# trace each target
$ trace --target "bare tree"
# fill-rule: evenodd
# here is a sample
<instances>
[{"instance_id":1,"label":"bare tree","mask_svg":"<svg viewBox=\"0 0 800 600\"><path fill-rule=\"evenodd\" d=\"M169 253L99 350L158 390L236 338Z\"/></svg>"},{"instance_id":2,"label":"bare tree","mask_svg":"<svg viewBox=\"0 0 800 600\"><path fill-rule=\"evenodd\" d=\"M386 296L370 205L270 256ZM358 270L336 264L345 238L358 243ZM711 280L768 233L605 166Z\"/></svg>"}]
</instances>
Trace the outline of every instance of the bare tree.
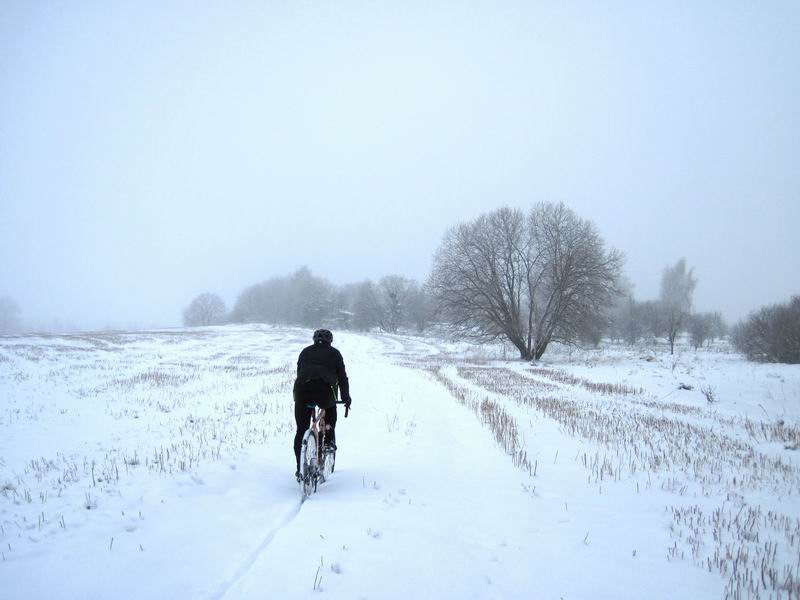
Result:
<instances>
[{"instance_id":1,"label":"bare tree","mask_svg":"<svg viewBox=\"0 0 800 600\"><path fill-rule=\"evenodd\" d=\"M370 316L370 320L378 326L383 332L396 332L396 329L392 331L389 314L384 305L382 295L382 291L379 286L374 285L371 281L367 281L363 289L364 293L364 301L363 308Z\"/></svg>"},{"instance_id":2,"label":"bare tree","mask_svg":"<svg viewBox=\"0 0 800 600\"><path fill-rule=\"evenodd\" d=\"M399 275L390 275L382 278L379 282L380 293L384 308L388 329L391 333L396 333L400 327L407 321L408 305L409 299L415 285L414 281Z\"/></svg>"},{"instance_id":3,"label":"bare tree","mask_svg":"<svg viewBox=\"0 0 800 600\"><path fill-rule=\"evenodd\" d=\"M628 325L631 320L631 307L635 303L633 290L634 286L624 275L620 275L617 285L618 293L609 306L607 310L608 327L606 333L613 341L628 340L626 330Z\"/></svg>"},{"instance_id":4,"label":"bare tree","mask_svg":"<svg viewBox=\"0 0 800 600\"><path fill-rule=\"evenodd\" d=\"M374 284L368 280L357 286L353 308L353 325L357 330L366 331L377 325L374 296L376 292L374 290Z\"/></svg>"},{"instance_id":5,"label":"bare tree","mask_svg":"<svg viewBox=\"0 0 800 600\"><path fill-rule=\"evenodd\" d=\"M660 301L649 300L647 301L637 302L635 310L638 317L641 321L644 333L652 340L653 338L666 337L668 328L667 321L663 305Z\"/></svg>"},{"instance_id":6,"label":"bare tree","mask_svg":"<svg viewBox=\"0 0 800 600\"><path fill-rule=\"evenodd\" d=\"M16 302L8 296L0 296L0 334L18 333L22 327L19 317L20 309Z\"/></svg>"},{"instance_id":7,"label":"bare tree","mask_svg":"<svg viewBox=\"0 0 800 600\"><path fill-rule=\"evenodd\" d=\"M724 320L719 312L707 312L690 315L688 322L688 329L692 343L696 349L700 347L705 343L724 336L727 332L728 327Z\"/></svg>"},{"instance_id":8,"label":"bare tree","mask_svg":"<svg viewBox=\"0 0 800 600\"><path fill-rule=\"evenodd\" d=\"M563 204L540 203L534 206L527 215L517 209L503 208L481 216L471 223L463 223L449 230L435 256L429 286L439 311L454 330L475 340L507 339L516 347L524 360L538 360L552 341L573 342L578 340L587 323L602 316L616 294L622 259L616 250L608 250L592 224L580 218Z\"/></svg>"},{"instance_id":9,"label":"bare tree","mask_svg":"<svg viewBox=\"0 0 800 600\"><path fill-rule=\"evenodd\" d=\"M647 334L649 328L646 316L646 309L645 304L635 300L631 294L623 297L622 302L616 306L612 316L614 320L613 332L616 337L631 345L635 344Z\"/></svg>"},{"instance_id":10,"label":"bare tree","mask_svg":"<svg viewBox=\"0 0 800 600\"><path fill-rule=\"evenodd\" d=\"M711 325L709 335L709 340L713 342L716 339L721 338L728 334L729 330L728 324L722 316L720 312L714 312L710 314Z\"/></svg>"},{"instance_id":11,"label":"bare tree","mask_svg":"<svg viewBox=\"0 0 800 600\"><path fill-rule=\"evenodd\" d=\"M196 297L183 312L183 321L185 326L203 326L220 324L224 321L226 313L226 308L224 303L220 297L216 294L210 293L205 293Z\"/></svg>"},{"instance_id":12,"label":"bare tree","mask_svg":"<svg viewBox=\"0 0 800 600\"><path fill-rule=\"evenodd\" d=\"M714 326L714 315L711 313L698 313L688 316L688 329L691 339L692 344L696 350L701 347L706 341L710 339Z\"/></svg>"},{"instance_id":13,"label":"bare tree","mask_svg":"<svg viewBox=\"0 0 800 600\"><path fill-rule=\"evenodd\" d=\"M417 282L413 282L408 295L406 316L409 323L420 334L424 333L428 327L432 316L431 303L428 293L424 286L420 286Z\"/></svg>"},{"instance_id":14,"label":"bare tree","mask_svg":"<svg viewBox=\"0 0 800 600\"><path fill-rule=\"evenodd\" d=\"M673 267L666 267L663 274L661 283L660 300L663 307L666 320L667 333L671 354L674 354L674 341L691 313L692 307L692 297L697 281L693 276L693 268L687 271L685 259L681 258Z\"/></svg>"},{"instance_id":15,"label":"bare tree","mask_svg":"<svg viewBox=\"0 0 800 600\"><path fill-rule=\"evenodd\" d=\"M333 311L330 320L331 324L338 329L351 329L357 325L356 305L361 285L350 283L334 288L333 301Z\"/></svg>"},{"instance_id":16,"label":"bare tree","mask_svg":"<svg viewBox=\"0 0 800 600\"><path fill-rule=\"evenodd\" d=\"M585 318L581 319L577 324L576 330L577 338L581 345L598 348L604 336L609 332L610 322L610 318L609 314L599 313L597 314L587 314Z\"/></svg>"},{"instance_id":17,"label":"bare tree","mask_svg":"<svg viewBox=\"0 0 800 600\"><path fill-rule=\"evenodd\" d=\"M380 279L377 285L367 280L363 285L359 299L359 308L362 314L362 320L375 324L384 332L395 333L407 322L408 308L409 301L417 285L414 281L399 275L389 275Z\"/></svg>"}]
</instances>

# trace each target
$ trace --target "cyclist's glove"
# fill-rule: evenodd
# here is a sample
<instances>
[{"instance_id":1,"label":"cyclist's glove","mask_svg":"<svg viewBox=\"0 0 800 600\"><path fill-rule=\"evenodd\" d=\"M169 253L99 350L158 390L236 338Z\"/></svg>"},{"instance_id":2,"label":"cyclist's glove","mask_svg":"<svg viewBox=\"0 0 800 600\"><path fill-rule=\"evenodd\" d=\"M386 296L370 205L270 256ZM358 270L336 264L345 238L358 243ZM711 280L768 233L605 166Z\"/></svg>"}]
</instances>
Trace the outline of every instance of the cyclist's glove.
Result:
<instances>
[{"instance_id":1,"label":"cyclist's glove","mask_svg":"<svg viewBox=\"0 0 800 600\"><path fill-rule=\"evenodd\" d=\"M350 409L352 401L351 397L349 397L345 400L344 404L347 409Z\"/></svg>"}]
</instances>

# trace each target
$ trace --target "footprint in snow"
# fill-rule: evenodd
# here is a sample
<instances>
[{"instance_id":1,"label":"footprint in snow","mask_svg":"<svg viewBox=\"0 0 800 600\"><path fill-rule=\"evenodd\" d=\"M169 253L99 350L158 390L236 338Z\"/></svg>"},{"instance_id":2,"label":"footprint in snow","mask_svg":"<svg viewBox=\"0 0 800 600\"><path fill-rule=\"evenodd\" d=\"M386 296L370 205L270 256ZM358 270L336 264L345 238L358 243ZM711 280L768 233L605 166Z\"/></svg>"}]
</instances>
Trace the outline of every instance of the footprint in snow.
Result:
<instances>
[{"instance_id":1,"label":"footprint in snow","mask_svg":"<svg viewBox=\"0 0 800 600\"><path fill-rule=\"evenodd\" d=\"M337 573L335 574L340 574L342 573L342 569L340 563L336 562L332 562L330 566L332 572Z\"/></svg>"},{"instance_id":2,"label":"footprint in snow","mask_svg":"<svg viewBox=\"0 0 800 600\"><path fill-rule=\"evenodd\" d=\"M381 532L380 532L376 530L372 530L371 528L367 530L367 534L371 537L375 539L380 539L382 536Z\"/></svg>"}]
</instances>

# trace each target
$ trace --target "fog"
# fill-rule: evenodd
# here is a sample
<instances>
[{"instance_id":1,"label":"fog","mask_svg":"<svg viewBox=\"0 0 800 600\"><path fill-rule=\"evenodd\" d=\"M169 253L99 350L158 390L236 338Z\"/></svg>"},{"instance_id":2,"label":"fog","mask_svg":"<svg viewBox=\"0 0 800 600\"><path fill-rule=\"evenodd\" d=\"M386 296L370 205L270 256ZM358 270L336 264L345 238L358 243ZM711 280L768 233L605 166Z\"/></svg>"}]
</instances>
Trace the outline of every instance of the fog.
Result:
<instances>
[{"instance_id":1,"label":"fog","mask_svg":"<svg viewBox=\"0 0 800 600\"><path fill-rule=\"evenodd\" d=\"M800 6L797 2L409 2L95 2L0 2L0 294L18 302L24 322L35 327L137 327L180 324L181 310L200 292L218 292L231 306L242 287L304 266L338 284L395 273L423 280L446 228L506 204L525 208L538 201L561 201L596 224L606 241L626 254L626 271L640 300L656 297L663 268L684 256L699 280L694 301L698 310L720 310L731 321L766 303L781 301L800 291Z\"/></svg>"}]
</instances>

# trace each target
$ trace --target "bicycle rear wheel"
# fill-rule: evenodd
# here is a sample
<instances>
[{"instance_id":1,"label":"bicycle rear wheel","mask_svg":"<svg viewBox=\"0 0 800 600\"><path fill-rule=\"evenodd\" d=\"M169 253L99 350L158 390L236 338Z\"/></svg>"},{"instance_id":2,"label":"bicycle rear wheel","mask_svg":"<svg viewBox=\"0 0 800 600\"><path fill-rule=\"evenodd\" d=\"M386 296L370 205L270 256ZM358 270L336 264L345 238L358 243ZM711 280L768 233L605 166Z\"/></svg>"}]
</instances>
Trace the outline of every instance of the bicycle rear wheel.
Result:
<instances>
[{"instance_id":1,"label":"bicycle rear wheel","mask_svg":"<svg viewBox=\"0 0 800 600\"><path fill-rule=\"evenodd\" d=\"M301 494L303 501L314 491L316 491L316 485L318 474L318 455L316 435L310 430L305 433L301 448Z\"/></svg>"}]
</instances>

